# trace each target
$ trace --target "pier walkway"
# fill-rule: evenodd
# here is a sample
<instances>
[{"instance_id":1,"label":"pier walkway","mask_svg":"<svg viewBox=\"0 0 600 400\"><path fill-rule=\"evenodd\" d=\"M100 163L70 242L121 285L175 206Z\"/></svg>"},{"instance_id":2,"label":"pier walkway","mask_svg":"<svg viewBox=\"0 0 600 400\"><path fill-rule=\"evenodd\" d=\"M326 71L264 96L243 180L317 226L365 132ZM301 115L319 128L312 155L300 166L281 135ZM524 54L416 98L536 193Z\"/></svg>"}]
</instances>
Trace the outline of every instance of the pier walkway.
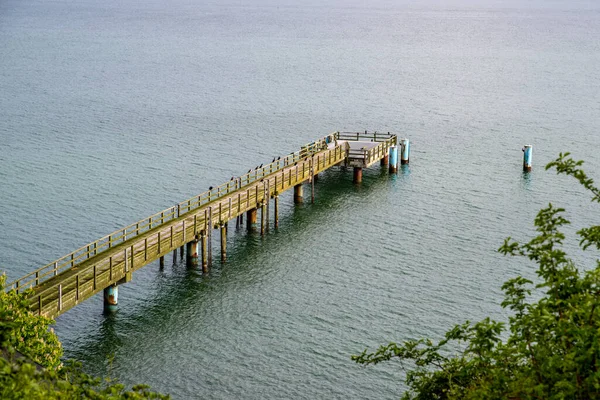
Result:
<instances>
[{"instance_id":1,"label":"pier walkway","mask_svg":"<svg viewBox=\"0 0 600 400\"><path fill-rule=\"evenodd\" d=\"M363 169L380 161L381 165L389 164L391 173L397 171L398 158L397 135L388 133L362 133L336 132L302 147L297 151L203 193L96 240L6 285L5 290L27 291L31 311L52 318L63 313L97 293L104 291L105 309L112 310L117 305L118 285L131 280L133 272L158 259L163 267L165 257L172 253L175 261L178 253L182 258L185 246L187 264L191 267L201 266L206 273L213 261L211 236L216 229L220 234L220 259L224 262L227 256L226 243L228 221L236 220L236 227L242 226L245 217L249 231L258 224L262 235L269 225L270 206L273 202L274 226L278 225L279 194L294 188L294 202L303 202L303 183L311 183L311 197L314 202L314 182L318 174L334 166L354 167L354 182L360 183ZM408 163L408 140L402 139L402 163ZM259 208L261 221L257 220Z\"/></svg>"}]
</instances>

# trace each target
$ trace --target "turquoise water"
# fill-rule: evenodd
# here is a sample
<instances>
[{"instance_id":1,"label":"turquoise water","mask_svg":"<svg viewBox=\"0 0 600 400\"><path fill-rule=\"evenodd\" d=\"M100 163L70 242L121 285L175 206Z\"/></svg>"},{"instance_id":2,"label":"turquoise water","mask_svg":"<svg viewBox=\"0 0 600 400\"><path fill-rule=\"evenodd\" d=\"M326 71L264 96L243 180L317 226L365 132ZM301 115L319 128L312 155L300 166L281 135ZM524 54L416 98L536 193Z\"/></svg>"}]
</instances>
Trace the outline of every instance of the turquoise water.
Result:
<instances>
[{"instance_id":1,"label":"turquoise water","mask_svg":"<svg viewBox=\"0 0 600 400\"><path fill-rule=\"evenodd\" d=\"M350 362L350 355L390 340L441 336L452 324L489 315L503 320L501 283L518 273L533 277L533 266L524 260L504 258L495 251L507 235L525 241L531 234L534 215L550 201L565 207L574 223L569 232L600 219L589 199L573 181L542 169L563 150L585 160L588 173L600 180L600 6L586 1L495 1L403 2L377 1L274 2L134 1L55 1L11 0L0 3L0 267L13 279L114 230L174 204L335 130L390 130L412 141L411 165L393 177L375 167L365 173L363 185L353 186L351 172L331 170L316 185L316 203L294 206L290 193L282 197L280 227L264 237L240 232L230 235L228 262L203 275L178 263L161 271L155 263L136 273L132 282L119 288L120 312L110 317L102 316L102 299L94 298L58 318L56 326L67 356L79 359L91 373L112 375L128 383L145 382L178 398L397 398L404 388L399 364L362 368ZM528 175L521 173L522 145L533 144L534 171ZM595 254L574 253L575 259L591 267Z\"/></svg>"}]
</instances>

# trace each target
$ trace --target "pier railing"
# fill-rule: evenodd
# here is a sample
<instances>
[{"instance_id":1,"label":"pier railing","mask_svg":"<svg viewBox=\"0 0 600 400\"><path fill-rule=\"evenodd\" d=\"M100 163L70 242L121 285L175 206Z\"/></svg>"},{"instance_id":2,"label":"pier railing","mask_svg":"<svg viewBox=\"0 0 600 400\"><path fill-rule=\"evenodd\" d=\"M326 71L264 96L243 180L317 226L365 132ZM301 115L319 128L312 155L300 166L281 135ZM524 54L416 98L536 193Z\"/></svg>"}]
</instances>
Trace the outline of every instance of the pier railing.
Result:
<instances>
[{"instance_id":1,"label":"pier railing","mask_svg":"<svg viewBox=\"0 0 600 400\"><path fill-rule=\"evenodd\" d=\"M107 253L80 265L69 274L61 275L61 278L36 288L30 298L30 310L42 315L55 316L77 304L113 282L125 279L130 274L155 259L173 251L200 234L210 237L212 228L218 227L249 210L267 202L285 190L305 181L321 171L343 162L346 156L346 146L338 145L329 147L284 168L245 188L241 188L227 196L204 206L199 210L184 214L177 221L167 222L158 228L124 244L120 244Z\"/></svg>"},{"instance_id":2,"label":"pier railing","mask_svg":"<svg viewBox=\"0 0 600 400\"><path fill-rule=\"evenodd\" d=\"M68 254L20 278L5 285L4 290L8 291L14 289L19 292L28 288L32 288L90 258L111 249L115 246L158 227L183 215L264 178L288 166L310 157L315 154L327 148L328 144L341 139L341 135L351 134L335 132L320 139L303 146L297 151L251 171L222 185L213 188L176 205L115 231ZM363 133L351 135L355 138L359 136L364 139ZM343 140L358 140L349 138Z\"/></svg>"}]
</instances>

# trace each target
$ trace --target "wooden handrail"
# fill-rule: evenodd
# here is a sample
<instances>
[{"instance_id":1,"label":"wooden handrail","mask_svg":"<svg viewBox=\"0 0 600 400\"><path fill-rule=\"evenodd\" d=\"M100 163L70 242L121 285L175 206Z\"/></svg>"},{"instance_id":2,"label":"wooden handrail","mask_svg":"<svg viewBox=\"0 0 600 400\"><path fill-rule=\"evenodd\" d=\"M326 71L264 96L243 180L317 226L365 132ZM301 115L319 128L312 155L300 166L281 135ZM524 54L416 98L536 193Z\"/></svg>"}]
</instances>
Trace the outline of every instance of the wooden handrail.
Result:
<instances>
[{"instance_id":1,"label":"wooden handrail","mask_svg":"<svg viewBox=\"0 0 600 400\"><path fill-rule=\"evenodd\" d=\"M42 279L56 275L84 260L90 258L92 253L97 255L119 244L148 231L154 229L199 207L253 183L288 166L310 157L314 154L327 148L327 144L333 141L339 133L335 132L327 136L303 146L299 150L258 169L203 193L113 232L93 242L89 243L62 257L5 285L4 290L8 291L14 289L18 292L27 288L33 288L48 279Z\"/></svg>"}]
</instances>

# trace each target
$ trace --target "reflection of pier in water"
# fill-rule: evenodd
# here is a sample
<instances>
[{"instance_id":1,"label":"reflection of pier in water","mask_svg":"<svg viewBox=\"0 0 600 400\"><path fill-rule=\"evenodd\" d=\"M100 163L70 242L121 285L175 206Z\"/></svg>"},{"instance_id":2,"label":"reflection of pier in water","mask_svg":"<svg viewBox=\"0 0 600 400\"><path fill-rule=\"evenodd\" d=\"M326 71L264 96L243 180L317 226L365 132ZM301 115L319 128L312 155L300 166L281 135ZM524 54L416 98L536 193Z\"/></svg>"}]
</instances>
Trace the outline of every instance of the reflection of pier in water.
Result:
<instances>
[{"instance_id":1,"label":"reflection of pier in water","mask_svg":"<svg viewBox=\"0 0 600 400\"><path fill-rule=\"evenodd\" d=\"M104 306L108 311L117 307L118 285L131 280L133 272L158 259L163 268L165 256L172 253L175 262L178 251L181 258L186 247L186 261L189 268L201 265L204 272L208 272L213 259L211 234L218 228L220 235L220 258L223 263L227 256L226 242L228 222L235 219L237 228L243 226L245 214L247 230L252 230L258 222L261 235L268 229L271 199L273 204L274 227L278 227L279 195L289 189L294 189L294 203L303 202L303 184L310 183L312 201L314 201L314 185L320 173L334 166L354 167L354 183L361 183L363 170L379 161L382 166L389 166L390 172L397 173L398 163L397 135L387 133L358 133L336 132L303 147L298 151L274 160L226 183L101 238L7 285L5 290L15 289L19 292L30 288L30 309L39 314L54 318L97 293L104 290ZM409 160L409 141L404 138L401 142L401 163L406 164ZM260 209L260 221L256 221Z\"/></svg>"}]
</instances>

